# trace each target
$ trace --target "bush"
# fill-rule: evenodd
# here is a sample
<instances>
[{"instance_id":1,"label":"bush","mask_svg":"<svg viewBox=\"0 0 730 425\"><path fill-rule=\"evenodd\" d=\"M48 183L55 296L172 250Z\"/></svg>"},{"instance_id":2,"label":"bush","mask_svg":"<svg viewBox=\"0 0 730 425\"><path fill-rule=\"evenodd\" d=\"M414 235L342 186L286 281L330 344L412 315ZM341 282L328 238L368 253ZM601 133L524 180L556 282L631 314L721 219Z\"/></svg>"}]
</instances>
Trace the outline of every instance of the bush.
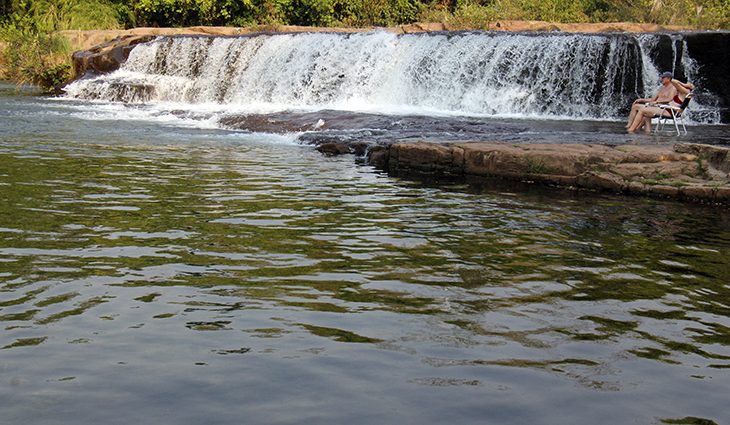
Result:
<instances>
[{"instance_id":1,"label":"bush","mask_svg":"<svg viewBox=\"0 0 730 425\"><path fill-rule=\"evenodd\" d=\"M681 25L706 29L730 29L730 7L727 0L578 0L574 1L554 0L440 0L433 1L422 9L419 19L425 22L448 22L457 27L487 28L490 21L507 19L514 20L537 20L553 22L610 22L623 21L643 23L654 23L662 25Z\"/></svg>"},{"instance_id":2,"label":"bush","mask_svg":"<svg viewBox=\"0 0 730 425\"><path fill-rule=\"evenodd\" d=\"M69 81L71 74L71 65L64 62L42 70L38 73L35 82L40 86L48 91L54 91L58 89Z\"/></svg>"},{"instance_id":3,"label":"bush","mask_svg":"<svg viewBox=\"0 0 730 425\"><path fill-rule=\"evenodd\" d=\"M660 24L681 25L689 25L694 27L712 29L730 29L730 3L726 0L676 0L672 1L654 1L649 14L648 18L651 22L655 22Z\"/></svg>"},{"instance_id":4,"label":"bush","mask_svg":"<svg viewBox=\"0 0 730 425\"><path fill-rule=\"evenodd\" d=\"M19 13L29 14L40 31L53 31L74 29L78 30L99 29L112 29L119 28L117 17L117 10L108 2L101 0L35 0L20 2L25 5L19 9Z\"/></svg>"},{"instance_id":5,"label":"bush","mask_svg":"<svg viewBox=\"0 0 730 425\"><path fill-rule=\"evenodd\" d=\"M364 8L369 21L369 25L387 26L403 24L415 22L417 16L422 7L421 2L416 0L375 0L371 2L364 0L362 2L374 4L371 10L364 4Z\"/></svg>"},{"instance_id":6,"label":"bush","mask_svg":"<svg viewBox=\"0 0 730 425\"><path fill-rule=\"evenodd\" d=\"M554 22L583 22L587 21L587 17L584 12L584 3L580 1L548 0L502 0L494 3L496 14L502 19L529 20L534 20Z\"/></svg>"},{"instance_id":7,"label":"bush","mask_svg":"<svg viewBox=\"0 0 730 425\"><path fill-rule=\"evenodd\" d=\"M67 40L56 31L71 29L114 28L118 26L115 9L111 4L98 0L21 0L16 3L12 13L5 17L0 28L0 39L5 43L2 53L6 77L20 84L33 84L49 90L67 81L70 77L71 48Z\"/></svg>"},{"instance_id":8,"label":"bush","mask_svg":"<svg viewBox=\"0 0 730 425\"><path fill-rule=\"evenodd\" d=\"M328 26L335 21L334 14L334 5L332 0L292 0L286 7L285 15L288 23L293 25L314 26Z\"/></svg>"},{"instance_id":9,"label":"bush","mask_svg":"<svg viewBox=\"0 0 730 425\"><path fill-rule=\"evenodd\" d=\"M13 15L4 25L0 33L5 43L3 54L6 70L6 77L20 84L30 84L39 85L48 90L52 89L57 84L68 79L70 48L66 39L52 33L41 31L33 20L28 16ZM49 84L52 80L54 84Z\"/></svg>"},{"instance_id":10,"label":"bush","mask_svg":"<svg viewBox=\"0 0 730 425\"><path fill-rule=\"evenodd\" d=\"M271 23L271 19L266 19L267 15L274 15L278 18L276 23L311 26L353 26L357 27L370 26L388 26L411 22L415 21L422 6L421 2L417 0L273 0L263 1L259 9L263 12L260 16L265 18L258 20L262 23ZM276 10L276 13L271 13L272 9Z\"/></svg>"},{"instance_id":11,"label":"bush","mask_svg":"<svg viewBox=\"0 0 730 425\"><path fill-rule=\"evenodd\" d=\"M236 23L247 24L254 22L257 8L253 0L137 0L132 9L134 13L134 21L138 24L144 26L177 27L203 25L223 26Z\"/></svg>"},{"instance_id":12,"label":"bush","mask_svg":"<svg viewBox=\"0 0 730 425\"><path fill-rule=\"evenodd\" d=\"M461 28L490 29L492 23L497 19L498 11L494 6L484 6L473 3L467 3L458 6L453 15L452 23Z\"/></svg>"}]
</instances>

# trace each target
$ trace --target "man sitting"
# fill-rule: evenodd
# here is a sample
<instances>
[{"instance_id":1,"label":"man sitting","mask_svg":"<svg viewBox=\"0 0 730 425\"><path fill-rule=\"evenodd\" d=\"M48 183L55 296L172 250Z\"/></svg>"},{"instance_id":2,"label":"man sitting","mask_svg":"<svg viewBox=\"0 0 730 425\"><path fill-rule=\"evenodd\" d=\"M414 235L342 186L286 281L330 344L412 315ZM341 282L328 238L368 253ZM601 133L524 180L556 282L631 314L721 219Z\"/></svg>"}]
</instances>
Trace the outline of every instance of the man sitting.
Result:
<instances>
[{"instance_id":1,"label":"man sitting","mask_svg":"<svg viewBox=\"0 0 730 425\"><path fill-rule=\"evenodd\" d=\"M665 110L651 104L669 104L673 102L680 104L681 102L674 102L677 95L677 90L674 84L672 84L673 76L671 72L663 72L660 76L662 86L659 89L655 96L651 98L641 98L634 101L627 125L628 132L633 133L643 126L647 134L651 131L651 117L663 115Z\"/></svg>"}]
</instances>

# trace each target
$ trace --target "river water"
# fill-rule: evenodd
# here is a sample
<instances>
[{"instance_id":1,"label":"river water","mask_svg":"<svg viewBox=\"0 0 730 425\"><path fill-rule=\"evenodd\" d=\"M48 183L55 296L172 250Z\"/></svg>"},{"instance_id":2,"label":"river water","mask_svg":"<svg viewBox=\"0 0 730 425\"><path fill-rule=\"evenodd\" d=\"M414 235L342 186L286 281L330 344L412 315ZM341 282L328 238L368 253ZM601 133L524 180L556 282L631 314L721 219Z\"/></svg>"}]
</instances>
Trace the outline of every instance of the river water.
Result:
<instances>
[{"instance_id":1,"label":"river water","mask_svg":"<svg viewBox=\"0 0 730 425\"><path fill-rule=\"evenodd\" d=\"M730 214L728 209L655 200L496 186L449 185L436 187L390 177L367 166L356 165L351 156L325 157L286 134L260 134L184 125L184 121L143 117L144 109L129 109L123 121L109 116L116 104L91 104L13 94L5 87L0 100L0 397L3 424L343 424L527 424L605 424L728 423L727 396L730 392ZM566 128L515 120L510 124L558 140ZM594 123L625 143L621 123ZM633 135L641 142L662 143L664 139Z\"/></svg>"}]
</instances>

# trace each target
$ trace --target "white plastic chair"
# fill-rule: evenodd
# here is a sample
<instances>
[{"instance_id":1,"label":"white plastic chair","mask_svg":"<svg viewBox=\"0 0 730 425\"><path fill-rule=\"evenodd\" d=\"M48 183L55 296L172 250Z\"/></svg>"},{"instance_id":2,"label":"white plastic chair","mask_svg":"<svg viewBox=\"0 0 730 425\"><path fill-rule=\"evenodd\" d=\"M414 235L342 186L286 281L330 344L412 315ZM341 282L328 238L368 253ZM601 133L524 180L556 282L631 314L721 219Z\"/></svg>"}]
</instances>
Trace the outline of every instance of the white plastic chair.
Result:
<instances>
[{"instance_id":1,"label":"white plastic chair","mask_svg":"<svg viewBox=\"0 0 730 425\"><path fill-rule=\"evenodd\" d=\"M693 94L690 91L687 95L680 106L675 106L664 104L654 105L666 111L662 114L655 117L658 121L654 131L656 133L662 130L667 121L671 120L673 123L678 136L682 134L679 129L680 124L685 135L688 133L683 118L684 112L689 104ZM669 115L665 114L669 111Z\"/></svg>"}]
</instances>

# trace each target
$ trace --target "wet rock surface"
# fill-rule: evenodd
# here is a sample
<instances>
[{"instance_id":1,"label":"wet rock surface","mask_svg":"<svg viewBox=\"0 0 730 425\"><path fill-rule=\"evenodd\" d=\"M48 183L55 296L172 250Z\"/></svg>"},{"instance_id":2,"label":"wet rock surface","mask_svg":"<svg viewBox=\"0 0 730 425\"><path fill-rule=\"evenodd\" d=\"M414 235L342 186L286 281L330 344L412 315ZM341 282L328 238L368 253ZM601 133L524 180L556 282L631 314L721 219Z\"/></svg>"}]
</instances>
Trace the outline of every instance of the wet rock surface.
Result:
<instances>
[{"instance_id":1,"label":"wet rock surface","mask_svg":"<svg viewBox=\"0 0 730 425\"><path fill-rule=\"evenodd\" d=\"M359 157L360 161L396 176L424 178L437 181L442 180L466 179L471 182L487 182L494 179L503 179L571 189L584 189L634 195L665 197L688 201L718 203L730 205L730 148L692 143L679 143L672 145L628 145L568 144L517 144L501 142L442 143L424 142L362 142L352 143L324 141L312 143L317 150L328 156L353 154Z\"/></svg>"},{"instance_id":2,"label":"wet rock surface","mask_svg":"<svg viewBox=\"0 0 730 425\"><path fill-rule=\"evenodd\" d=\"M351 153L350 147L343 143L328 142L326 143L320 144L317 148L318 151L326 155L333 156Z\"/></svg>"},{"instance_id":3,"label":"wet rock surface","mask_svg":"<svg viewBox=\"0 0 730 425\"><path fill-rule=\"evenodd\" d=\"M717 59L722 58L727 58L728 41L730 40L730 31L719 31L717 32L697 32L686 34L686 40L687 50L699 67L701 74L699 81L694 82L701 88L711 88L717 94L715 101L721 109L721 122L730 122L730 87L727 83L727 79L730 74L730 61Z\"/></svg>"},{"instance_id":4,"label":"wet rock surface","mask_svg":"<svg viewBox=\"0 0 730 425\"><path fill-rule=\"evenodd\" d=\"M85 75L89 72L100 74L111 72L117 70L124 61L128 58L129 54L135 45L152 40L156 36L150 35L124 35L87 50L83 50L75 52L72 57L74 76L81 77Z\"/></svg>"},{"instance_id":5,"label":"wet rock surface","mask_svg":"<svg viewBox=\"0 0 730 425\"><path fill-rule=\"evenodd\" d=\"M730 204L730 148L683 143L674 145L625 145L621 146L566 144L532 144L476 143L438 144L417 143L395 143L388 147L387 165L377 164L393 175L414 175L434 178L477 177L482 179L499 178L570 188L588 189L628 194L667 197L685 200Z\"/></svg>"}]
</instances>

